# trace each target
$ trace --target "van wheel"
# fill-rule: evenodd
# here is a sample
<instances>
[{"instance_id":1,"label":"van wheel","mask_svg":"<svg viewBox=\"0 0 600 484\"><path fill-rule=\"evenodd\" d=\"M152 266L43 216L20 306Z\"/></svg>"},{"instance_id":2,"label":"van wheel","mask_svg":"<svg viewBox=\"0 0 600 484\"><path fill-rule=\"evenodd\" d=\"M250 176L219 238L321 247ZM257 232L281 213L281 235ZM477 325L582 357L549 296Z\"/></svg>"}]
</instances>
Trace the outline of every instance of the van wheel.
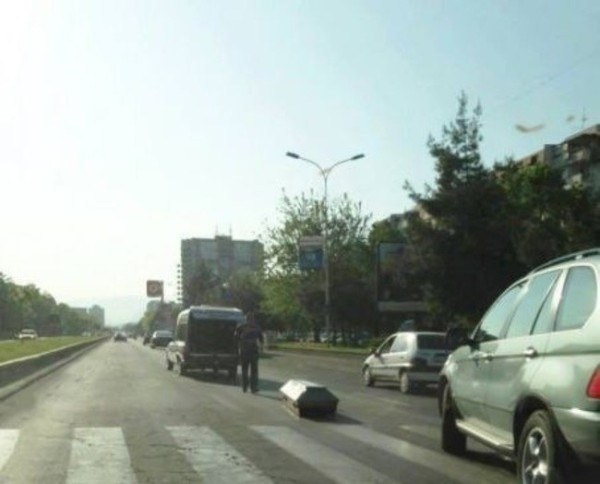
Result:
<instances>
[{"instance_id":1,"label":"van wheel","mask_svg":"<svg viewBox=\"0 0 600 484\"><path fill-rule=\"evenodd\" d=\"M562 469L559 461L558 448L560 441L560 437L557 433L548 413L542 410L534 412L526 422L519 439L517 464L518 481L527 484L541 482L549 484L555 484L564 482Z\"/></svg>"},{"instance_id":2,"label":"van wheel","mask_svg":"<svg viewBox=\"0 0 600 484\"><path fill-rule=\"evenodd\" d=\"M166 367L168 371L174 370L173 369L173 362L166 358Z\"/></svg>"},{"instance_id":3,"label":"van wheel","mask_svg":"<svg viewBox=\"0 0 600 484\"><path fill-rule=\"evenodd\" d=\"M237 377L237 368L230 368L228 371L228 377L231 381L235 382Z\"/></svg>"},{"instance_id":4,"label":"van wheel","mask_svg":"<svg viewBox=\"0 0 600 484\"><path fill-rule=\"evenodd\" d=\"M179 376L186 376L187 372L187 370L184 363L183 363L179 360L178 359L176 371Z\"/></svg>"},{"instance_id":5,"label":"van wheel","mask_svg":"<svg viewBox=\"0 0 600 484\"><path fill-rule=\"evenodd\" d=\"M364 384L368 387L372 387L374 384L374 380L369 366L365 366L363 369L363 380Z\"/></svg>"},{"instance_id":6,"label":"van wheel","mask_svg":"<svg viewBox=\"0 0 600 484\"><path fill-rule=\"evenodd\" d=\"M405 394L409 394L412 390L414 385L407 371L404 370L400 372L399 379L399 386L401 393Z\"/></svg>"},{"instance_id":7,"label":"van wheel","mask_svg":"<svg viewBox=\"0 0 600 484\"><path fill-rule=\"evenodd\" d=\"M445 452L456 455L464 455L466 451L466 436L459 431L456 425L456 412L449 385L445 385L443 396L442 411L441 447Z\"/></svg>"}]
</instances>

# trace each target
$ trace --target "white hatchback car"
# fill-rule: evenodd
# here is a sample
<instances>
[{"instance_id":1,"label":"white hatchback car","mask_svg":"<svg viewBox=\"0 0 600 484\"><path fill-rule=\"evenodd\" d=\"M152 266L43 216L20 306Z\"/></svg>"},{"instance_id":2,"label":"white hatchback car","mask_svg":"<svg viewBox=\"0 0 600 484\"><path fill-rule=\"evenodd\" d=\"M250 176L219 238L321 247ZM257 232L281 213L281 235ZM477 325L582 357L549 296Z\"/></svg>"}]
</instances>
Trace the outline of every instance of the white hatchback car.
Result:
<instances>
[{"instance_id":1,"label":"white hatchback car","mask_svg":"<svg viewBox=\"0 0 600 484\"><path fill-rule=\"evenodd\" d=\"M24 329L19 332L19 333L17 337L19 340L32 339L37 339L38 337L37 333L35 330L31 329Z\"/></svg>"},{"instance_id":2,"label":"white hatchback car","mask_svg":"<svg viewBox=\"0 0 600 484\"><path fill-rule=\"evenodd\" d=\"M432 332L399 332L391 335L365 359L362 370L364 383L368 386L372 386L377 380L397 382L402 393L409 393L417 387L438 382L440 371L448 356L449 352L446 348L444 333Z\"/></svg>"}]
</instances>

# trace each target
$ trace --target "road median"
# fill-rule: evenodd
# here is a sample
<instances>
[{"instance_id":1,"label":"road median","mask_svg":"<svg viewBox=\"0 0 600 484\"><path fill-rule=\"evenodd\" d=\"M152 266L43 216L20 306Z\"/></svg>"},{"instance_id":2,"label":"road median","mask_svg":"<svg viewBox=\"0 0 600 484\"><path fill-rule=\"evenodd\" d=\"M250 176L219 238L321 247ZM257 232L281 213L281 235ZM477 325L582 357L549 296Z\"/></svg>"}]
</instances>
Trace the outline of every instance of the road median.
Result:
<instances>
[{"instance_id":1,"label":"road median","mask_svg":"<svg viewBox=\"0 0 600 484\"><path fill-rule=\"evenodd\" d=\"M13 394L37 380L61 367L102 342L107 340L107 336L98 338L89 338L83 341L65 345L55 349L7 361L0 363L0 400L4 399ZM30 342L15 342L15 345L27 344Z\"/></svg>"}]
</instances>

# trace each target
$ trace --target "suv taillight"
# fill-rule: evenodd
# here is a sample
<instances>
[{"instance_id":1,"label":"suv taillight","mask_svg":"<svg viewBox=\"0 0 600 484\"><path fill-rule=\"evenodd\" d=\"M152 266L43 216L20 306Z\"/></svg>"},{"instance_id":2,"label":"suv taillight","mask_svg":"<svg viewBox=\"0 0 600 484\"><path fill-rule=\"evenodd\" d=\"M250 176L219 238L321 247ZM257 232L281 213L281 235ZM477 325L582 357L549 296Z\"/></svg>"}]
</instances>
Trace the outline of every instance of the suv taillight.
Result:
<instances>
[{"instance_id":1,"label":"suv taillight","mask_svg":"<svg viewBox=\"0 0 600 484\"><path fill-rule=\"evenodd\" d=\"M600 399L600 365L595 371L591 378L587 388L587 396L596 399Z\"/></svg>"}]
</instances>

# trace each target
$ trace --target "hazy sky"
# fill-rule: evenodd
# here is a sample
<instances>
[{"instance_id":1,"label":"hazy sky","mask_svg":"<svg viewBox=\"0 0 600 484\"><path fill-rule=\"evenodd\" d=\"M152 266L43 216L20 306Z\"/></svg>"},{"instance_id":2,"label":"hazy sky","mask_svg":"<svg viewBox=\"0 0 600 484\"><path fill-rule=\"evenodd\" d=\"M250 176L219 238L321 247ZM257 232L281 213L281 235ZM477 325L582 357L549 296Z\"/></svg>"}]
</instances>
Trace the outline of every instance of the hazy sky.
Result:
<instances>
[{"instance_id":1,"label":"hazy sky","mask_svg":"<svg viewBox=\"0 0 600 484\"><path fill-rule=\"evenodd\" d=\"M216 228L237 238L256 238L274 219L282 188L294 195L323 185L312 166L283 156L288 149L326 164L363 152L367 158L339 168L329 180L332 196L347 192L377 219L411 207L402 185L408 179L416 188L433 179L433 163L426 150L426 139L453 118L461 89L484 107L483 153L488 164L510 155L521 156L562 139L580 128L584 108L590 125L600 122L600 3L596 1L420 1L283 1L31 1L0 1L0 270L20 283L34 283L63 301L143 295L146 278L165 279L169 298L174 295L180 238L214 236ZM514 129L516 124L546 124L543 130L525 135Z\"/></svg>"}]
</instances>

